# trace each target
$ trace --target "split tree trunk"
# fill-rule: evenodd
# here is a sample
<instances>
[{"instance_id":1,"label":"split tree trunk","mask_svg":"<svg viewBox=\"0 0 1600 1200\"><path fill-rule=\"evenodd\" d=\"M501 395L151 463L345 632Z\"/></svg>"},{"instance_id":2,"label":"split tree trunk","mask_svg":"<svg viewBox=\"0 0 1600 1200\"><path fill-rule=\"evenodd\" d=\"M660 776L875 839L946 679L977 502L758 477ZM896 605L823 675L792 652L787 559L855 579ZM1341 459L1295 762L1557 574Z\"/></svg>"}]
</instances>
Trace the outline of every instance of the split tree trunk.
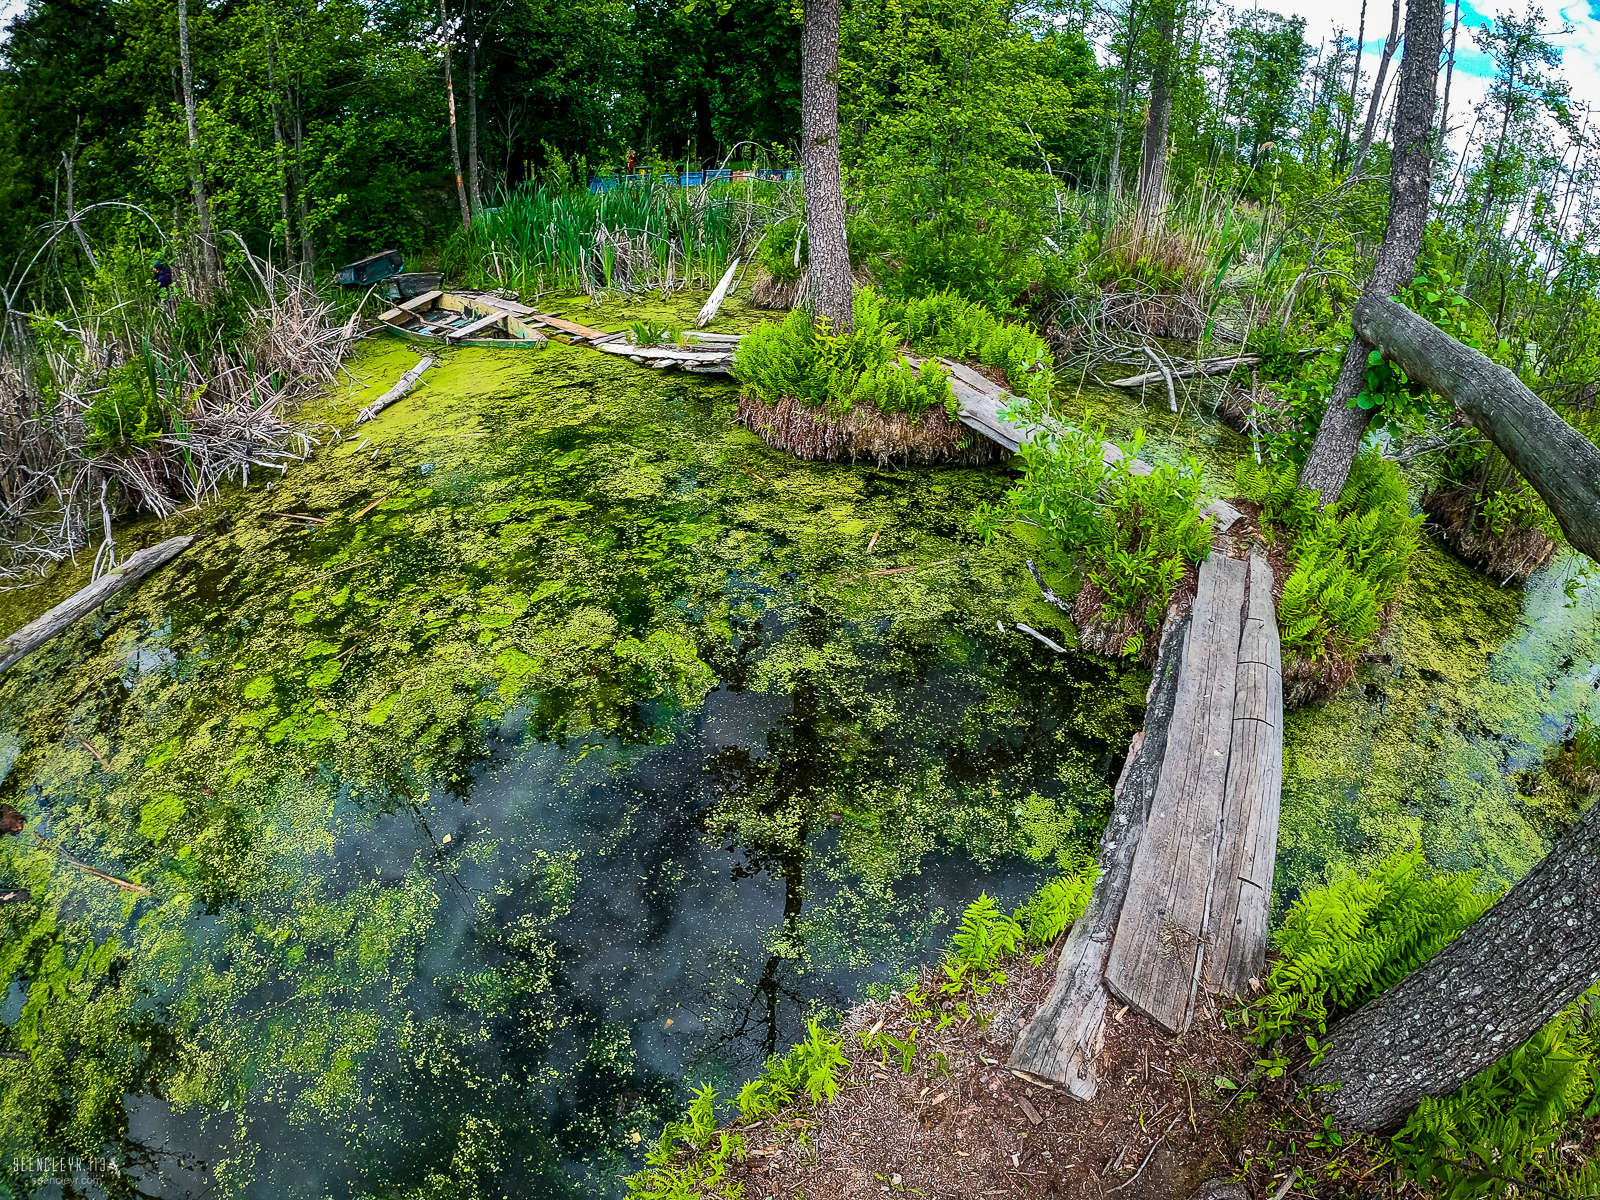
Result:
<instances>
[{"instance_id":1,"label":"split tree trunk","mask_svg":"<svg viewBox=\"0 0 1600 1200\"><path fill-rule=\"evenodd\" d=\"M1412 278L1428 217L1437 75L1442 41L1443 0L1409 0L1407 13L1390 180L1390 206L1384 237L1363 296L1387 299ZM1318 491L1324 507L1338 500L1371 418L1371 411L1352 406L1351 402L1362 390L1369 347L1358 333L1348 349L1320 427L1299 478L1301 488Z\"/></svg>"},{"instance_id":2,"label":"split tree trunk","mask_svg":"<svg viewBox=\"0 0 1600 1200\"><path fill-rule=\"evenodd\" d=\"M1361 141L1352 164L1352 174L1358 174L1370 149L1376 129L1376 124L1382 102L1388 69L1399 40L1401 13L1401 0L1394 0L1391 29L1383 50L1369 105ZM1435 41L1436 45L1442 42L1442 29ZM1437 62L1435 62L1434 80L1436 85ZM1430 101L1430 121L1433 114ZM1410 16L1408 12L1408 33ZM1440 18L1442 22L1442 3Z\"/></svg>"},{"instance_id":3,"label":"split tree trunk","mask_svg":"<svg viewBox=\"0 0 1600 1200\"><path fill-rule=\"evenodd\" d=\"M1353 322L1360 342L1374 346L1404 369L1408 376L1447 399L1496 445L1551 509L1572 545L1600 563L1600 447L1567 423L1507 369L1461 343L1396 302L1368 294L1357 304Z\"/></svg>"},{"instance_id":4,"label":"split tree trunk","mask_svg":"<svg viewBox=\"0 0 1600 1200\"><path fill-rule=\"evenodd\" d=\"M187 0L178 0L178 26L183 100L186 122L190 179L198 223L202 288L207 295L215 285L217 275L215 249L213 244L210 209L203 179L203 168L197 126L196 103L194 94L187 9Z\"/></svg>"},{"instance_id":5,"label":"split tree trunk","mask_svg":"<svg viewBox=\"0 0 1600 1200\"><path fill-rule=\"evenodd\" d=\"M1341 1123L1356 1129L1386 1132L1398 1127L1424 1097L1448 1095L1532 1035L1600 978L1600 807L1594 805L1537 866L1481 918L1420 969L1333 1027L1328 1054L1311 1075L1314 1083L1344 1082L1326 1098Z\"/></svg>"},{"instance_id":6,"label":"split tree trunk","mask_svg":"<svg viewBox=\"0 0 1600 1200\"><path fill-rule=\"evenodd\" d=\"M1165 207L1167 194L1167 157L1172 100L1172 79L1177 50L1175 42L1175 16L1173 0L1158 0L1155 17L1158 48L1153 69L1149 103L1142 147L1137 196L1141 220L1148 222L1156 219Z\"/></svg>"},{"instance_id":7,"label":"split tree trunk","mask_svg":"<svg viewBox=\"0 0 1600 1200\"><path fill-rule=\"evenodd\" d=\"M841 0L806 0L802 38L802 143L801 152L809 257L810 289L816 315L835 335L852 331L853 278L850 267L841 174L838 119L838 70Z\"/></svg>"},{"instance_id":8,"label":"split tree trunk","mask_svg":"<svg viewBox=\"0 0 1600 1200\"><path fill-rule=\"evenodd\" d=\"M444 77L447 95L449 135L452 163L454 171L463 231L471 230L471 213L466 186L464 182L458 136L456 107L451 64L450 32L447 25L445 0L439 0L440 26L444 41Z\"/></svg>"}]
</instances>

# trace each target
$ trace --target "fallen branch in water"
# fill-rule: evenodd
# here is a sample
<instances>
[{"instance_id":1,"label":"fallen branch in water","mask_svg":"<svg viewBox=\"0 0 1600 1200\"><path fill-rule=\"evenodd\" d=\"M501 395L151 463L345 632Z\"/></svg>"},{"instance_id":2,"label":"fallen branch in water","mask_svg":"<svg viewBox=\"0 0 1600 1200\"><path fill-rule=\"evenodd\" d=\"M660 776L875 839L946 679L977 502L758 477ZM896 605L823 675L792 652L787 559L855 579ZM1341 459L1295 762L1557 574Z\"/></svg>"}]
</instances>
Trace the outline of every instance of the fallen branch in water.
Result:
<instances>
[{"instance_id":1,"label":"fallen branch in water","mask_svg":"<svg viewBox=\"0 0 1600 1200\"><path fill-rule=\"evenodd\" d=\"M7 670L30 652L57 636L90 612L128 586L149 574L187 548L193 541L193 536L179 536L135 553L128 560L0 642L0 672Z\"/></svg>"},{"instance_id":2,"label":"fallen branch in water","mask_svg":"<svg viewBox=\"0 0 1600 1200\"><path fill-rule=\"evenodd\" d=\"M1248 353L1189 362L1162 370L1149 372L1109 382L1108 386L1123 388L1142 387L1151 383L1166 382L1170 385L1172 380L1197 376L1208 376L1228 373L1239 367L1259 365L1261 355ZM1312 357L1323 352L1322 347L1312 347L1297 352L1302 359Z\"/></svg>"},{"instance_id":3,"label":"fallen branch in water","mask_svg":"<svg viewBox=\"0 0 1600 1200\"><path fill-rule=\"evenodd\" d=\"M1021 622L1016 622L1015 628L1033 637L1058 653L1067 653L1067 649L1044 634Z\"/></svg>"},{"instance_id":4,"label":"fallen branch in water","mask_svg":"<svg viewBox=\"0 0 1600 1200\"><path fill-rule=\"evenodd\" d=\"M48 840L36 831L34 835L39 842L53 851L66 862L90 875L112 883L124 890L132 891L144 895L149 895L150 889L146 886L128 881L99 870L69 855L57 844Z\"/></svg>"},{"instance_id":5,"label":"fallen branch in water","mask_svg":"<svg viewBox=\"0 0 1600 1200\"><path fill-rule=\"evenodd\" d=\"M431 356L424 356L417 365L406 372L392 388L359 412L356 421L358 425L372 419L385 408L407 395L416 385L424 372L434 365L435 359Z\"/></svg>"},{"instance_id":6,"label":"fallen branch in water","mask_svg":"<svg viewBox=\"0 0 1600 1200\"><path fill-rule=\"evenodd\" d=\"M1049 603L1070 614L1072 610L1070 604L1057 595L1045 582L1034 561L1026 559L1026 566L1040 589L1043 599Z\"/></svg>"}]
</instances>

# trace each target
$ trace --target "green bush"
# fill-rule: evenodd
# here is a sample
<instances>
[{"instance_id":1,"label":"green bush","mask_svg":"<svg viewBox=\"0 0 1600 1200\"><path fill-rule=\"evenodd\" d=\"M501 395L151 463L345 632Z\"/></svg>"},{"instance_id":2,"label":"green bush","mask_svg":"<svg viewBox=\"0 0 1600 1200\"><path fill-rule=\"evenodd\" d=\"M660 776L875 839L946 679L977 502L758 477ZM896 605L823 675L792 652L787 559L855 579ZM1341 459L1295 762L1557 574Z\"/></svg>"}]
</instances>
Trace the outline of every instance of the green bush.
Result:
<instances>
[{"instance_id":1,"label":"green bush","mask_svg":"<svg viewBox=\"0 0 1600 1200\"><path fill-rule=\"evenodd\" d=\"M913 300L888 302L885 311L898 325L904 342L922 354L972 361L1003 371L1010 389L1020 397L1042 403L1048 401L1053 381L1053 362L1048 345L1041 336L1024 326L1003 321L981 306L967 301L952 291L942 291Z\"/></svg>"},{"instance_id":2,"label":"green bush","mask_svg":"<svg viewBox=\"0 0 1600 1200\"><path fill-rule=\"evenodd\" d=\"M1277 608L1283 648L1313 660L1329 656L1351 658L1376 639L1383 611L1397 596L1418 542L1421 520L1410 515L1409 497L1398 469L1375 452L1357 458L1339 503L1318 511L1315 494L1297 488L1295 466L1256 465L1245 459L1237 468L1236 481L1242 494L1261 506L1262 530L1269 536L1288 536L1291 570Z\"/></svg>"},{"instance_id":3,"label":"green bush","mask_svg":"<svg viewBox=\"0 0 1600 1200\"><path fill-rule=\"evenodd\" d=\"M133 363L113 370L107 377L106 384L83 414L87 429L87 446L94 453L128 455L154 446L166 428L164 410L154 391L145 363Z\"/></svg>"},{"instance_id":4,"label":"green bush","mask_svg":"<svg viewBox=\"0 0 1600 1200\"><path fill-rule=\"evenodd\" d=\"M1037 529L1051 549L1061 555L1078 575L1097 586L1106 597L1101 615L1112 620L1131 614L1143 630L1157 630L1173 591L1190 564L1200 562L1209 552L1209 525L1196 509L1201 491L1199 464L1186 458L1180 466L1160 465L1144 476L1129 469L1142 446L1142 435L1121 446L1121 459L1107 463L1100 431L1060 428L1023 446L1024 477L999 504L981 510L975 523L989 537L1006 523L1017 522ZM1144 650L1144 634L1129 637L1122 652L1135 657ZM1049 419L1036 408L1023 413L1029 423L1042 424Z\"/></svg>"},{"instance_id":5,"label":"green bush","mask_svg":"<svg viewBox=\"0 0 1600 1200\"><path fill-rule=\"evenodd\" d=\"M810 314L798 308L779 323L764 325L744 337L734 363L734 374L745 393L771 405L788 398L841 415L860 405L872 405L884 412L917 415L937 406L953 409L955 402L948 371L931 360L915 370L900 356L897 328L884 317L880 298L870 289L860 289L854 297L854 331L839 337L816 327Z\"/></svg>"}]
</instances>

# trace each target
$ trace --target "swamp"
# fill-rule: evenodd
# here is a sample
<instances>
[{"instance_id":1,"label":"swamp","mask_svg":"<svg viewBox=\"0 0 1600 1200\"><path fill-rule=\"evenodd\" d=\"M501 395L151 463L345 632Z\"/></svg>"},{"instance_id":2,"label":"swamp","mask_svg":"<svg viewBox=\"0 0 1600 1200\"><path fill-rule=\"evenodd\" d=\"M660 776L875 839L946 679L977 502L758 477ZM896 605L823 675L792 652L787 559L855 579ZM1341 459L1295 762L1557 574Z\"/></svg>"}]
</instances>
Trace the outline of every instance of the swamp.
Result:
<instances>
[{"instance_id":1,"label":"swamp","mask_svg":"<svg viewBox=\"0 0 1600 1200\"><path fill-rule=\"evenodd\" d=\"M1377 43L1338 25L1314 47L1305 16L1186 0L1020 5L965 0L702 4L319 4L23 0L0 49L0 575L0 1192L20 1197L488 1200L492 1197L1266 1197L1587 1195L1600 1185L1600 888L1591 800L1600 787L1600 503L1594 154L1538 10L1481 17L1409 0ZM1071 1010L1074 963L1127 951L1138 905L1164 886L1146 952L1187 981L1178 1026L1102 962ZM1207 974L1239 887L1248 972L1226 989ZM1479 46L1473 123L1449 107L1458 38ZM1229 876L1230 822L1268 847ZM1402 1072L1371 1047L1429 1038ZM1213 643L1226 649L1225 684L1194 682ZM1239 728L1268 729L1244 785ZM1226 569L1260 582L1218 601ZM147 575L137 554L185 538Z\"/></svg>"}]
</instances>

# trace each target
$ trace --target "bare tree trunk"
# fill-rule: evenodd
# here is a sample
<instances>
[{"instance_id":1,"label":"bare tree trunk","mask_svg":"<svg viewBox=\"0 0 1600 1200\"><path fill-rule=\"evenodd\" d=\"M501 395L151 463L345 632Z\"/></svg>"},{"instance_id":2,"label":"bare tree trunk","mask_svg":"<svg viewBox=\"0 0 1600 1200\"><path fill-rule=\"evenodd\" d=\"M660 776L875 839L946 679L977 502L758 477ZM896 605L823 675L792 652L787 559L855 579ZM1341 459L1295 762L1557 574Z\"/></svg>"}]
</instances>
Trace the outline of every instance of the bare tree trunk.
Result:
<instances>
[{"instance_id":1,"label":"bare tree trunk","mask_svg":"<svg viewBox=\"0 0 1600 1200\"><path fill-rule=\"evenodd\" d=\"M283 222L286 265L292 270L295 264L289 176L286 161L286 141L284 133L280 101L277 87L273 29L271 25L271 7L264 8L265 20L265 53L268 76L281 216Z\"/></svg>"},{"instance_id":2,"label":"bare tree trunk","mask_svg":"<svg viewBox=\"0 0 1600 1200\"><path fill-rule=\"evenodd\" d=\"M1388 298L1411 279L1427 222L1430 194L1433 129L1438 68L1442 41L1442 0L1409 0L1391 169L1389 212L1384 237L1363 297ZM1319 492L1324 507L1338 499L1371 417L1371 411L1350 404L1362 389L1370 346L1357 334L1348 349L1320 427L1299 478L1300 487Z\"/></svg>"},{"instance_id":3,"label":"bare tree trunk","mask_svg":"<svg viewBox=\"0 0 1600 1200\"><path fill-rule=\"evenodd\" d=\"M78 153L80 120L79 124L75 126L74 137L70 154L63 154L66 183L66 199L67 219L71 225L91 270L98 271L98 262L79 220L75 200L75 161Z\"/></svg>"},{"instance_id":4,"label":"bare tree trunk","mask_svg":"<svg viewBox=\"0 0 1600 1200\"><path fill-rule=\"evenodd\" d=\"M1138 199L1141 221L1155 220L1165 207L1167 196L1167 160L1172 98L1172 78L1176 57L1174 0L1159 0L1155 17L1158 46L1152 77L1148 110L1141 153Z\"/></svg>"},{"instance_id":5,"label":"bare tree trunk","mask_svg":"<svg viewBox=\"0 0 1600 1200\"><path fill-rule=\"evenodd\" d=\"M1388 69L1400 37L1401 19L1401 0L1393 0L1393 8L1391 29L1383 51L1368 110L1361 141L1352 164L1352 174L1359 173L1374 137ZM1442 25L1438 35L1432 39L1436 47L1442 40ZM1430 91L1429 112L1431 123L1433 98ZM1434 85L1436 88L1437 65L1435 61L1434 68ZM1407 27L1409 33L1410 21L1408 12ZM1440 19L1442 23L1442 2Z\"/></svg>"},{"instance_id":6,"label":"bare tree trunk","mask_svg":"<svg viewBox=\"0 0 1600 1200\"><path fill-rule=\"evenodd\" d=\"M810 288L816 315L835 335L853 330L853 279L850 267L841 174L838 119L838 64L841 0L806 0L802 38L802 141L801 154L809 255Z\"/></svg>"},{"instance_id":7,"label":"bare tree trunk","mask_svg":"<svg viewBox=\"0 0 1600 1200\"><path fill-rule=\"evenodd\" d=\"M307 197L307 185L301 104L302 94L297 90L294 103L294 171L296 198L300 236L300 267L303 278L309 283L315 276L315 253Z\"/></svg>"},{"instance_id":8,"label":"bare tree trunk","mask_svg":"<svg viewBox=\"0 0 1600 1200\"><path fill-rule=\"evenodd\" d=\"M468 20L467 114L468 124L468 179L471 213L474 218L480 215L483 207L480 178L477 68L479 35L474 2L468 0L467 8Z\"/></svg>"},{"instance_id":9,"label":"bare tree trunk","mask_svg":"<svg viewBox=\"0 0 1600 1200\"><path fill-rule=\"evenodd\" d=\"M1441 152L1448 134L1449 107L1457 40L1460 23L1459 16L1460 0L1455 0L1443 97L1438 125L1439 133L1439 144Z\"/></svg>"},{"instance_id":10,"label":"bare tree trunk","mask_svg":"<svg viewBox=\"0 0 1600 1200\"><path fill-rule=\"evenodd\" d=\"M444 75L448 105L449 137L463 232L470 230L471 222L471 213L466 186L464 182L458 136L456 114L456 106L451 66L450 32L448 27L444 0L439 0L440 27L444 42Z\"/></svg>"},{"instance_id":11,"label":"bare tree trunk","mask_svg":"<svg viewBox=\"0 0 1600 1200\"><path fill-rule=\"evenodd\" d=\"M1342 1124L1361 1130L1388 1131L1398 1127L1424 1097L1448 1095L1528 1038L1586 990L1600 974L1600 806L1594 805L1537 866L1473 925L1426 964L1332 1028L1328 1053L1310 1077L1316 1083L1344 1083L1326 1099Z\"/></svg>"},{"instance_id":12,"label":"bare tree trunk","mask_svg":"<svg viewBox=\"0 0 1600 1200\"><path fill-rule=\"evenodd\" d=\"M203 167L199 142L191 63L187 0L178 0L178 20L182 87L189 155L189 172L197 217L201 257L202 290L207 295L215 285L217 274L209 205L203 178Z\"/></svg>"},{"instance_id":13,"label":"bare tree trunk","mask_svg":"<svg viewBox=\"0 0 1600 1200\"><path fill-rule=\"evenodd\" d=\"M1342 139L1336 159L1335 169L1342 167L1346 155L1350 148L1350 136L1352 131L1353 117L1356 108L1361 62L1363 54L1364 30L1367 0L1362 0L1354 62L1349 95L1350 111L1346 118Z\"/></svg>"}]
</instances>

